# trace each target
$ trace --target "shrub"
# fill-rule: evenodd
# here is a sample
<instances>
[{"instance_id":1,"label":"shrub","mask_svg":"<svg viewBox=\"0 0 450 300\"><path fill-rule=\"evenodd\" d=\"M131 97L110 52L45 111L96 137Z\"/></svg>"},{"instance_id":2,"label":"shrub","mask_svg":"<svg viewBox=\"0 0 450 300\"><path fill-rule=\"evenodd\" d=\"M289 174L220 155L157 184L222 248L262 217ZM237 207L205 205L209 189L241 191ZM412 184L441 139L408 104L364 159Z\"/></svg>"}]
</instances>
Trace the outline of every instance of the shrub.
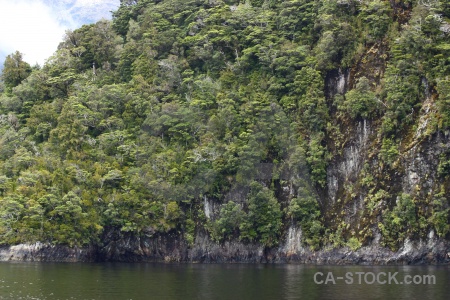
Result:
<instances>
[{"instance_id":1,"label":"shrub","mask_svg":"<svg viewBox=\"0 0 450 300\"><path fill-rule=\"evenodd\" d=\"M401 242L407 237L416 231L418 226L417 224L416 207L414 202L410 195L406 194L401 194L397 199L396 205L390 210L386 210L383 215L383 222L379 224L379 227L383 236L385 245L390 247L392 250L396 250Z\"/></svg>"},{"instance_id":2,"label":"shrub","mask_svg":"<svg viewBox=\"0 0 450 300\"><path fill-rule=\"evenodd\" d=\"M373 116L377 110L377 102L375 93L370 90L370 81L365 77L361 77L356 85L355 89L351 90L345 95L345 99L342 105L338 108L348 113L351 118L355 118L360 117L367 119Z\"/></svg>"},{"instance_id":3,"label":"shrub","mask_svg":"<svg viewBox=\"0 0 450 300\"><path fill-rule=\"evenodd\" d=\"M247 218L242 223L240 227L241 233L241 238L250 241L258 241L264 245L269 247L277 245L282 223L281 220L282 213L281 215L280 205L274 196L273 192L268 189L257 182L252 182L250 185L250 192L248 198L248 211Z\"/></svg>"},{"instance_id":4,"label":"shrub","mask_svg":"<svg viewBox=\"0 0 450 300\"><path fill-rule=\"evenodd\" d=\"M288 208L288 214L291 218L299 223L302 229L303 233L302 237L303 241L307 244L313 249L319 248L321 241L321 236L323 235L324 229L323 225L320 218L321 213L320 212L319 206L315 198L311 196L304 195L300 195L300 197L292 199Z\"/></svg>"},{"instance_id":5,"label":"shrub","mask_svg":"<svg viewBox=\"0 0 450 300\"><path fill-rule=\"evenodd\" d=\"M433 225L434 229L435 227L436 232L439 237L445 237L450 230L450 226L448 221L449 219L449 213L450 209L448 206L448 201L445 195L445 191L441 191L441 192L435 195L432 204L432 214L428 221Z\"/></svg>"},{"instance_id":6,"label":"shrub","mask_svg":"<svg viewBox=\"0 0 450 300\"><path fill-rule=\"evenodd\" d=\"M245 213L242 209L240 205L232 201L230 201L221 207L219 218L212 223L211 233L214 240L219 241L223 241L224 239L228 239L239 233L239 228L242 222L245 217Z\"/></svg>"}]
</instances>

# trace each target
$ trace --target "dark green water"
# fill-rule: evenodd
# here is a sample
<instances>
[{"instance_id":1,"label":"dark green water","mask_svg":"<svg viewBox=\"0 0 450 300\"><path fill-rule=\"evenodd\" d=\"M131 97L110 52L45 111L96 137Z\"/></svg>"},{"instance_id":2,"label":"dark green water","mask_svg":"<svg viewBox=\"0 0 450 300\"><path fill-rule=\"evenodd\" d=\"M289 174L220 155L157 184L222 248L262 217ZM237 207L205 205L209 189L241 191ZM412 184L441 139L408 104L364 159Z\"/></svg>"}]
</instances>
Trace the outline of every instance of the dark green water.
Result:
<instances>
[{"instance_id":1,"label":"dark green water","mask_svg":"<svg viewBox=\"0 0 450 300\"><path fill-rule=\"evenodd\" d=\"M324 299L450 299L450 267L412 267L408 266L392 267L334 266L277 265L217 264L156 264L146 263L136 264L114 263L96 264L42 263L0 263L0 299L160 299ZM416 276L417 281L424 275L433 275L436 280L435 284L400 284L406 275ZM388 284L388 272L399 272L395 277L398 284L393 280ZM380 283L371 283L373 276L369 272L379 276ZM325 284L329 271L332 275L336 284L330 280ZM324 281L321 285L314 282L314 275L319 272L325 275L316 275L316 281ZM349 284L346 274L351 274L354 283ZM365 272L362 276L355 272ZM344 280L336 278L343 276Z\"/></svg>"}]
</instances>

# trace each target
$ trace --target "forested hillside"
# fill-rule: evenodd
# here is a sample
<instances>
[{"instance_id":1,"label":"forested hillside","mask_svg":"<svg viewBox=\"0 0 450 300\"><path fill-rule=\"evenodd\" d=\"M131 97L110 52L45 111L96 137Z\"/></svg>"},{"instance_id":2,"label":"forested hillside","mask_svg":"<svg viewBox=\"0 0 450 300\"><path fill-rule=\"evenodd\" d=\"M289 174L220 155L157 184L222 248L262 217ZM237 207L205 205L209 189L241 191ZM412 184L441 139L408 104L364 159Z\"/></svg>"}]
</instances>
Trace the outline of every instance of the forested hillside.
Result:
<instances>
[{"instance_id":1,"label":"forested hillside","mask_svg":"<svg viewBox=\"0 0 450 300\"><path fill-rule=\"evenodd\" d=\"M44 66L29 66L18 52L8 55L3 68L0 99L0 243L4 245L39 242L57 245L104 247L109 234L147 238L177 236L187 248L194 247L200 236L219 246L229 241L259 245L264 249L277 249L295 231L303 247L314 250L347 246L354 250L375 243L395 251L407 240L449 237L450 141L450 5L448 1L264 0L230 1L212 0L123 0L112 21L104 20L67 32L57 50Z\"/></svg>"}]
</instances>

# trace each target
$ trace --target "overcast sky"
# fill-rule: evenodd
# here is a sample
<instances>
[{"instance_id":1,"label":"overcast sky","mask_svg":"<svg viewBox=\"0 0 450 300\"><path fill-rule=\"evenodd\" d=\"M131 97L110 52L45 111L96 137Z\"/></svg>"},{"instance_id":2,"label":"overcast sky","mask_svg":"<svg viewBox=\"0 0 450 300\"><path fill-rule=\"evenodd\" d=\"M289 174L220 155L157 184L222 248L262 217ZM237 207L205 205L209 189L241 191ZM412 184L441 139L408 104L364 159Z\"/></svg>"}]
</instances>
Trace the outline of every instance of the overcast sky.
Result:
<instances>
[{"instance_id":1,"label":"overcast sky","mask_svg":"<svg viewBox=\"0 0 450 300\"><path fill-rule=\"evenodd\" d=\"M104 18L110 18L110 11L115 10L118 6L121 0L11 0L0 0L0 61L2 65L5 56L17 50L24 54L24 60L33 65L37 62L42 66L47 58L53 54L67 29L75 29L84 24L92 23Z\"/></svg>"}]
</instances>

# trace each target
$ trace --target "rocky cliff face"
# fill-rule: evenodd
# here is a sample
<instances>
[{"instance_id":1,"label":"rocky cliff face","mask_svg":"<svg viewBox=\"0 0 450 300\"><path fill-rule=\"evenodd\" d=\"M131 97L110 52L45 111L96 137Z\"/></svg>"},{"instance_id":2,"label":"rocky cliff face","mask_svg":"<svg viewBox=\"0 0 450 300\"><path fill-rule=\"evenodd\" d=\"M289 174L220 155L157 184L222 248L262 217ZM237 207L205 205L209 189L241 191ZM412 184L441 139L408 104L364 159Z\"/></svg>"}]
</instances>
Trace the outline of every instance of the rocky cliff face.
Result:
<instances>
[{"instance_id":1,"label":"rocky cliff face","mask_svg":"<svg viewBox=\"0 0 450 300\"><path fill-rule=\"evenodd\" d=\"M438 239L434 234L430 234L427 239L415 241L407 240L399 250L394 252L375 244L353 251L347 247L325 249L318 251L312 251L301 243L301 229L292 226L281 245L277 248L267 249L257 244L245 244L238 242L226 242L220 245L210 240L208 236L199 234L196 238L195 244L191 247L179 236L160 236L152 238L122 237L114 241L105 241L106 245L102 248L72 248L61 246L54 246L37 243L33 244L24 244L0 248L0 261L32 261L55 262L93 262L112 261L133 262L146 261L169 262L231 263L295 263L318 264L335 264L342 265L347 264L378 265L409 264L450 264L449 243Z\"/></svg>"},{"instance_id":2,"label":"rocky cliff face","mask_svg":"<svg viewBox=\"0 0 450 300\"><path fill-rule=\"evenodd\" d=\"M377 261L372 255L375 254L395 260L408 257L410 261L422 261L426 247L430 250L426 256L425 261L432 257L445 258L445 252L449 252L448 243L442 235L439 240L433 229L416 235L411 239L407 238L396 252L386 251L380 243L382 232L379 225L383 219L382 215L398 204L399 198L386 196L390 195L408 195L414 198L415 212L430 217L434 196L446 188L446 179L439 175L438 169L443 157L449 150L449 132L435 131L437 110L435 102L436 95L431 91L427 79L422 78L423 98L421 107L411 113L414 120L397 138L398 143L391 147L395 153L388 164L383 159L383 140L380 120L374 119L370 121L362 118L354 122L335 121L337 117L332 118L340 132L340 139L330 136L332 157L327 169L327 183L324 193L325 202L323 209L329 225L339 227L338 222L348 236L356 236L368 245L353 253ZM331 72L325 83L327 99L331 104L337 95L344 95L357 80L356 76L361 76L368 73L367 66L359 64L349 71L341 71ZM384 74L383 61L376 58L369 59L377 74ZM435 256L437 249L443 250L441 255ZM422 222L426 217L421 217L416 222ZM424 240L419 237L426 235L429 238ZM370 78L376 83L378 78ZM385 195L379 197L373 195Z\"/></svg>"},{"instance_id":3,"label":"rocky cliff face","mask_svg":"<svg viewBox=\"0 0 450 300\"><path fill-rule=\"evenodd\" d=\"M442 1L244 1L170 1L124 1L111 22L104 21L69 32L52 59L41 71L16 62L5 66L5 89L0 81L0 244L5 245L41 241L64 245L93 245L82 249L38 243L0 248L0 257L5 260L120 261L267 262L354 263L447 263L450 237L450 139L450 70L448 34L450 7ZM19 80L11 75L23 71L29 77ZM17 52L16 59L22 63L21 54Z\"/></svg>"},{"instance_id":4,"label":"rocky cliff face","mask_svg":"<svg viewBox=\"0 0 450 300\"><path fill-rule=\"evenodd\" d=\"M39 243L31 244L22 244L11 246L6 246L0 247L0 261L43 261L66 262L96 261L96 253L94 248L72 248L65 246L56 246Z\"/></svg>"},{"instance_id":5,"label":"rocky cliff face","mask_svg":"<svg viewBox=\"0 0 450 300\"><path fill-rule=\"evenodd\" d=\"M379 132L379 122L362 119L352 123L336 123L344 139L339 142L340 148L336 147L335 140L330 150L332 155L327 168L327 183L323 189L318 188L317 194L323 196L320 200L325 219L329 226L336 228L343 224L343 234L349 236L357 236L365 241L364 245L356 250L344 245L324 245L321 250L313 251L302 242L302 228L297 224L291 224L284 228L281 241L277 247L268 248L256 243L243 243L237 240L220 243L211 240L210 236L203 231L197 232L193 244L189 244L182 233L155 234L150 236L137 236L112 229L105 233L101 246L86 248L73 248L36 243L4 247L0 248L0 260L41 261L150 261L177 262L250 262L254 263L281 262L292 262L322 264L418 264L422 263L443 264L450 263L450 243L446 240L438 237L434 230L429 230L425 237L405 238L397 251L393 251L380 243L382 233L378 225L381 220L380 212L390 208L395 204L390 198L379 198L373 207L368 204L375 191L383 190L390 194L406 193L415 196L418 210L428 208L430 195L439 192L441 182L437 171L441 156L450 150L449 132L436 132L430 135L431 117L436 111L433 96L426 88L424 101L414 124L405 132L400 144L397 145L398 153L389 166L380 162L380 152L382 141ZM349 70L337 70L328 75L325 82L327 101L332 102L335 96L345 94L350 84L355 81L353 73ZM204 196L202 203L204 215L208 220L219 214L220 205ZM288 180L280 186L278 196L280 202L285 206L293 193L291 184ZM237 201L244 201L245 196L238 191L230 191L230 196ZM371 185L366 183L368 176L377 183Z\"/></svg>"}]
</instances>

